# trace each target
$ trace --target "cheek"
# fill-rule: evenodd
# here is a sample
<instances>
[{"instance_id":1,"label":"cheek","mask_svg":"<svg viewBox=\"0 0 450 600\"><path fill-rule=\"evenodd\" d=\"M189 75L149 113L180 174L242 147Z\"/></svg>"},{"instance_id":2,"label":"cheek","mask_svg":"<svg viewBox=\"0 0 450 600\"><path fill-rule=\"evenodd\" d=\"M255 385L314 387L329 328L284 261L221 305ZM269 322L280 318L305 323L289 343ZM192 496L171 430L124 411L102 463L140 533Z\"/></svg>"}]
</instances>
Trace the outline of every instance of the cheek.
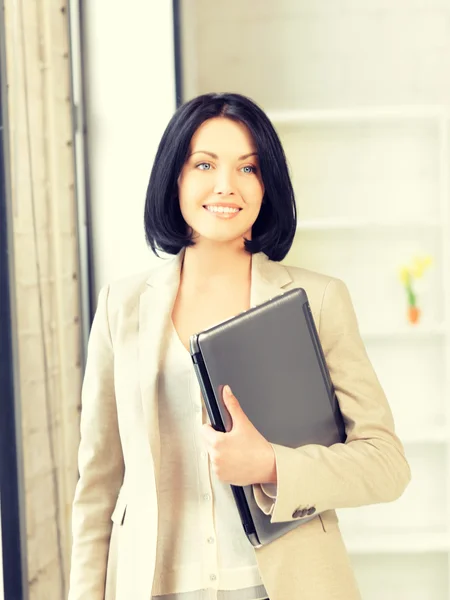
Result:
<instances>
[{"instance_id":1,"label":"cheek","mask_svg":"<svg viewBox=\"0 0 450 600\"><path fill-rule=\"evenodd\" d=\"M262 183L258 180L254 180L245 184L245 188L242 189L242 194L246 201L248 205L254 206L256 208L260 208L264 194L264 187Z\"/></svg>"},{"instance_id":2,"label":"cheek","mask_svg":"<svg viewBox=\"0 0 450 600\"><path fill-rule=\"evenodd\" d=\"M198 173L193 172L185 174L181 177L178 184L178 188L180 203L183 203L186 207L190 204L200 201L210 192L211 185L206 176L201 177Z\"/></svg>"},{"instance_id":3,"label":"cheek","mask_svg":"<svg viewBox=\"0 0 450 600\"><path fill-rule=\"evenodd\" d=\"M198 219L200 215L200 211L203 211L203 205L210 196L209 189L205 184L205 181L199 181L199 179L194 177L187 177L180 181L178 188L178 194L180 211L185 222L195 230L199 225Z\"/></svg>"}]
</instances>

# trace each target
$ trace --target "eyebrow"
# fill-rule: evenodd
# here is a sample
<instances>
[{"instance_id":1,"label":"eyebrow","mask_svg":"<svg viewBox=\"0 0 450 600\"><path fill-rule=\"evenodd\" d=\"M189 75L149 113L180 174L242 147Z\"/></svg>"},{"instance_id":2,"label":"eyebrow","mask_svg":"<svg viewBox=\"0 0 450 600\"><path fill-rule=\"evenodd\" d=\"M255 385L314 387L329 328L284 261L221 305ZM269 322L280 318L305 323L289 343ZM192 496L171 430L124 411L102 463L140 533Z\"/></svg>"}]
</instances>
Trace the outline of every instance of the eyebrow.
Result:
<instances>
[{"instance_id":1,"label":"eyebrow","mask_svg":"<svg viewBox=\"0 0 450 600\"><path fill-rule=\"evenodd\" d=\"M202 150L198 150L190 154L190 156L191 156L197 153L201 153L206 154L210 156L215 159L216 159L220 158L216 154L211 152ZM258 152L253 152L246 154L239 157L238 160L243 160L252 156L258 156Z\"/></svg>"}]
</instances>

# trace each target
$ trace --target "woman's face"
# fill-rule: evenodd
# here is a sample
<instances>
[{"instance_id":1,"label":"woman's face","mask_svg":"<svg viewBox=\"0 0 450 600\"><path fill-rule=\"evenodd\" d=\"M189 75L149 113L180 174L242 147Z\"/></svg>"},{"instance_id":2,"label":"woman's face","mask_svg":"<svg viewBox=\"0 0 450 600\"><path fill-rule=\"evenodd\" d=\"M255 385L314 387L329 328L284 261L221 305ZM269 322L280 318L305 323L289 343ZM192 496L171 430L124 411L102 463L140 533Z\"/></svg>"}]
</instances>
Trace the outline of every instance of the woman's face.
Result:
<instances>
[{"instance_id":1,"label":"woman's face","mask_svg":"<svg viewBox=\"0 0 450 600\"><path fill-rule=\"evenodd\" d=\"M180 208L183 218L192 230L196 241L203 239L219 242L229 242L244 238L251 239L251 229L258 216L264 193L264 187L260 173L256 148L250 133L244 125L226 118L214 118L204 122L197 130L192 138L188 155L179 177L178 184Z\"/></svg>"}]
</instances>

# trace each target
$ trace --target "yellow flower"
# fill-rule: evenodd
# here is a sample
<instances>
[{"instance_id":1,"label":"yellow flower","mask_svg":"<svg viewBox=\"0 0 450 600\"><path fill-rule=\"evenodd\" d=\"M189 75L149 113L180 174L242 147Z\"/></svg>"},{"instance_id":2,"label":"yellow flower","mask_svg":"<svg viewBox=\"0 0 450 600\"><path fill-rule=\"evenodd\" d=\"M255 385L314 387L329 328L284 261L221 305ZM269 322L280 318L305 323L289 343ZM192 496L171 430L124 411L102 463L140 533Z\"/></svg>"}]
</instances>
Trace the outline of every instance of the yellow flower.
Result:
<instances>
[{"instance_id":1,"label":"yellow flower","mask_svg":"<svg viewBox=\"0 0 450 600\"><path fill-rule=\"evenodd\" d=\"M402 284L406 286L408 284L410 276L409 270L407 266L402 266L399 270L399 276Z\"/></svg>"},{"instance_id":2,"label":"yellow flower","mask_svg":"<svg viewBox=\"0 0 450 600\"><path fill-rule=\"evenodd\" d=\"M421 257L415 257L412 262L411 271L412 276L416 278L421 278L427 268L431 265L432 261L432 257L429 255Z\"/></svg>"}]
</instances>

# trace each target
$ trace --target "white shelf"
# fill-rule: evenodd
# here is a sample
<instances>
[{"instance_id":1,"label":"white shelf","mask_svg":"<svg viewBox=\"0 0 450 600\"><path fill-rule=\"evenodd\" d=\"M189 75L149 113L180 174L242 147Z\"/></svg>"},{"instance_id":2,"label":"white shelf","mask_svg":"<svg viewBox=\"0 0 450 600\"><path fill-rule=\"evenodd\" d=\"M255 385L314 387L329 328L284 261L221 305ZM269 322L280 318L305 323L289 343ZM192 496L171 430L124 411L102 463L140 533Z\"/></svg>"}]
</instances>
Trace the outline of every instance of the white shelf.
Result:
<instances>
[{"instance_id":1,"label":"white shelf","mask_svg":"<svg viewBox=\"0 0 450 600\"><path fill-rule=\"evenodd\" d=\"M370 330L361 330L361 336L365 341L386 339L393 338L408 338L415 339L426 338L436 336L444 336L448 331L448 327L444 324L435 324L431 325L421 324L416 324L418 325L403 326L388 328L382 328Z\"/></svg>"},{"instance_id":2,"label":"white shelf","mask_svg":"<svg viewBox=\"0 0 450 600\"><path fill-rule=\"evenodd\" d=\"M392 120L432 120L448 118L449 114L449 107L436 105L437 106L403 106L367 108L335 109L329 110L325 109L313 110L288 110L269 112L268 115L270 119L275 126L289 125L298 125L312 123L364 122Z\"/></svg>"},{"instance_id":3,"label":"white shelf","mask_svg":"<svg viewBox=\"0 0 450 600\"><path fill-rule=\"evenodd\" d=\"M425 373L443 380L431 387L442 400L424 401L422 390L427 386L419 374L417 395L413 389L395 402L397 433L410 460L415 485L424 490L422 503L405 497L403 510L387 523L373 523L369 513L353 520L351 514L340 522L344 540L351 557L368 557L361 563L375 565L379 561L407 564L409 560L420 561L428 555L431 564L446 562L450 577L450 508L445 512L443 499L450 495L450 404L446 401L449 397L450 367L450 186L450 106L398 106L375 108L359 108L344 110L298 110L274 112L269 116L282 137L286 135L289 142L307 133L306 144L317 137L317 148L313 145L311 177L326 176L326 160L320 170L314 161L321 160L321 144L326 133L336 146L340 136L359 134L365 144L364 134L375 135L374 157L384 135L387 142L391 133L398 146L393 147L393 158L408 138L404 133L426 132L426 146L411 155L418 163L417 177L420 181L423 164L433 175L433 201L439 199L439 206L430 205L430 198L424 193L413 197L410 211L406 195L396 193L396 183L393 179L392 202L398 202L391 212L389 202L381 202L375 214L372 204L356 203L351 195L348 202L342 192L342 181L336 182L341 208L333 200L333 180L326 191L330 199L326 202L325 189L318 190L318 202L316 207L313 185L310 194L303 194L305 206L299 210L296 238L299 257L302 244L311 244L310 252L317 252L317 270L332 274L334 268L349 286L356 273L335 259L332 249L344 243L344 251L352 245L356 248L366 239L370 251L376 243L388 242L394 248L392 264L397 260L395 253L429 252L437 256L444 285L441 310L434 314L441 316L442 322L433 322L433 316L415 325L408 325L402 313L396 321L393 315L379 327L367 317L361 330L363 341L379 360L393 391L402 389L401 382L389 368L388 359L383 357L383 349L391 346L400 353L408 354L410 347L423 349L424 361L440 361L435 370L427 363ZM431 531L426 529L426 523L438 523L434 516L434 499L444 517ZM346 151L358 167L358 146L346 145ZM301 144L299 152L294 146L292 166L294 170L304 148ZM324 158L331 160L338 150L334 145ZM385 253L380 252L380 259L386 267L391 264ZM374 252L368 256L377 265L378 255ZM365 260L364 255L355 256L354 261ZM331 248L329 267L326 248ZM429 164L436 164L435 172L430 171ZM407 372L409 363L405 362L402 373ZM450 600L450 583L445 598ZM380 598L384 594L380 582ZM350 282L344 277L348 271ZM343 165L348 158L344 153ZM343 260L348 255L342 251ZM441 367L441 355L445 371Z\"/></svg>"},{"instance_id":4,"label":"white shelf","mask_svg":"<svg viewBox=\"0 0 450 600\"><path fill-rule=\"evenodd\" d=\"M297 232L310 231L350 230L369 230L392 229L416 229L439 228L441 225L438 220L433 220L429 219L420 221L396 220L388 221L390 220L379 221L359 218L334 218L332 219L321 218L317 219L311 219L303 220L299 219L297 226Z\"/></svg>"},{"instance_id":5,"label":"white shelf","mask_svg":"<svg viewBox=\"0 0 450 600\"><path fill-rule=\"evenodd\" d=\"M378 535L364 535L347 534L343 533L344 542L350 554L402 554L431 553L436 552L445 553L450 551L450 535L447 533L423 534L410 532L412 533L401 533L391 534L387 533Z\"/></svg>"},{"instance_id":6,"label":"white shelf","mask_svg":"<svg viewBox=\"0 0 450 600\"><path fill-rule=\"evenodd\" d=\"M397 430L396 432L402 442L406 446L419 445L445 444L450 442L450 432L445 425L425 428L419 432L412 432Z\"/></svg>"}]
</instances>

